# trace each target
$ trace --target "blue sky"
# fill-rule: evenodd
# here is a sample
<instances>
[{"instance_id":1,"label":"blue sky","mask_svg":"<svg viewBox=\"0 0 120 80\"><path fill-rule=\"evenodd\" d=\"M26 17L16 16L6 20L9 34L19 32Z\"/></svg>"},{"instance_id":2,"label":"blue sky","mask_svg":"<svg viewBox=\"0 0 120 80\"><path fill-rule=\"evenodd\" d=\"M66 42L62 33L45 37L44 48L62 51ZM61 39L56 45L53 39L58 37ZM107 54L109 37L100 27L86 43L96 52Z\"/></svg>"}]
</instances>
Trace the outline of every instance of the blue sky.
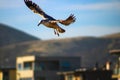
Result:
<instances>
[{"instance_id":1,"label":"blue sky","mask_svg":"<svg viewBox=\"0 0 120 80\"><path fill-rule=\"evenodd\" d=\"M37 26L38 22L42 19L39 15L35 14L29 9L27 7L24 3L24 0L0 0L0 23L3 23L11 26L22 31L40 38L44 40L49 39L55 39L72 37L83 36L98 36L98 37L103 35L115 33L120 32L120 0L31 0L36 3L48 14L53 17L57 19L66 19L70 14L74 14L76 17L76 22L70 25L71 26L66 26L59 24L60 26L66 30L66 32L62 34L60 34L60 37L54 34L53 30L42 25L38 26L40 27Z\"/></svg>"}]
</instances>

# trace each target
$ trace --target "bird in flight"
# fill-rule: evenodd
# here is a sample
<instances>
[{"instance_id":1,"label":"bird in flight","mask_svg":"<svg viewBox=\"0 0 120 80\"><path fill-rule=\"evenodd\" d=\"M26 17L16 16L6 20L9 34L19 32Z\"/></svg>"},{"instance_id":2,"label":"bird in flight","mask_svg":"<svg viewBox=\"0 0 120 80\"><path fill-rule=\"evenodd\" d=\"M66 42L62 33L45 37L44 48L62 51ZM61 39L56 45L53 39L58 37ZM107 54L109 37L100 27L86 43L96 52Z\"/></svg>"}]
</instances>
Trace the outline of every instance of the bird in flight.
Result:
<instances>
[{"instance_id":1,"label":"bird in flight","mask_svg":"<svg viewBox=\"0 0 120 80\"><path fill-rule=\"evenodd\" d=\"M28 8L29 8L35 13L39 14L43 19L44 20L42 20L38 23L38 27L41 23L42 24L47 27L49 28L53 28L54 30L54 34L59 36L59 33L63 33L66 31L60 27L57 23L60 23L66 26L70 25L71 23L75 22L76 19L74 15L72 13L67 19L63 20L57 19L59 20L52 18L54 17L52 17L48 15L35 3L30 0L24 0L24 1Z\"/></svg>"}]
</instances>

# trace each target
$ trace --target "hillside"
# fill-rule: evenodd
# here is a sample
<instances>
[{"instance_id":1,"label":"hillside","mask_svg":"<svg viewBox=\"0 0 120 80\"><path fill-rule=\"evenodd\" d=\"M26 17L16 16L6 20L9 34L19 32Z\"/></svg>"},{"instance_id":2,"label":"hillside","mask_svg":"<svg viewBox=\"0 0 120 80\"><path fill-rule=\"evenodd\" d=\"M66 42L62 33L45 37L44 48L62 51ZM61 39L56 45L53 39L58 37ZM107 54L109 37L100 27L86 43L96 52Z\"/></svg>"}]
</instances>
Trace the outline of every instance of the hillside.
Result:
<instances>
[{"instance_id":1,"label":"hillside","mask_svg":"<svg viewBox=\"0 0 120 80\"><path fill-rule=\"evenodd\" d=\"M28 41L38 40L38 38L34 37L23 32L12 28L9 26L2 24L0 24L0 47L7 45L12 44L23 42Z\"/></svg>"},{"instance_id":2,"label":"hillside","mask_svg":"<svg viewBox=\"0 0 120 80\"><path fill-rule=\"evenodd\" d=\"M103 38L118 38L119 37L120 39L120 33L114 33L116 34L111 34L103 36Z\"/></svg>"},{"instance_id":3,"label":"hillside","mask_svg":"<svg viewBox=\"0 0 120 80\"><path fill-rule=\"evenodd\" d=\"M92 67L96 64L94 63L105 64L105 62L109 60L110 61L114 63L115 59L116 60L115 56L111 56L109 53L109 50L114 49L120 49L120 38L119 36L115 37L112 37L117 35L115 34L111 34L112 36L109 35L109 38L104 36L105 37L97 37L99 38L93 37L81 37L73 38L61 39L55 40L37 41L32 41L21 43L15 44L0 48L0 65L4 66L8 66L9 63L9 66L15 66L15 60L16 56L26 55L31 54L35 55L48 56L80 56L82 59L82 66L85 67ZM5 63L7 64L4 64Z\"/></svg>"}]
</instances>

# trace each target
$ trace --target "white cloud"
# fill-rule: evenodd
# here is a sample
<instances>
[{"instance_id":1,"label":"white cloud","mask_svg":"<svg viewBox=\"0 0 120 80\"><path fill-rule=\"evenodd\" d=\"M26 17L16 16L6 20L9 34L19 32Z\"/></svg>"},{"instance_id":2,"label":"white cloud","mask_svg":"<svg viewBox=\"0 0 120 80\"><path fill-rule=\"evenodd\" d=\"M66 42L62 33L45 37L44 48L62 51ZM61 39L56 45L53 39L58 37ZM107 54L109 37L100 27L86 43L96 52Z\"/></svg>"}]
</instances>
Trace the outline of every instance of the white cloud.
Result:
<instances>
[{"instance_id":1,"label":"white cloud","mask_svg":"<svg viewBox=\"0 0 120 80\"><path fill-rule=\"evenodd\" d=\"M93 26L82 26L82 27L77 27L75 28L75 27L73 29L69 29L72 30L71 33L74 33L74 35L76 35L76 36L101 36L106 34L117 33L117 32L120 32L120 26L97 26L97 25L93 25ZM70 32L70 31L69 32Z\"/></svg>"},{"instance_id":2,"label":"white cloud","mask_svg":"<svg viewBox=\"0 0 120 80\"><path fill-rule=\"evenodd\" d=\"M24 2L24 0L0 0L0 9L11 9L11 8L13 9L16 8L14 9L19 8L26 6ZM35 3L40 4L44 4L48 2L47 0L40 1L38 0L33 0Z\"/></svg>"},{"instance_id":3,"label":"white cloud","mask_svg":"<svg viewBox=\"0 0 120 80\"><path fill-rule=\"evenodd\" d=\"M120 10L120 2L109 2L107 3L96 3L92 4L94 3L90 4L84 4L72 5L68 6L67 9L76 10L112 10L110 9L114 10L112 9L116 10ZM66 9L65 7L64 9Z\"/></svg>"},{"instance_id":4,"label":"white cloud","mask_svg":"<svg viewBox=\"0 0 120 80\"><path fill-rule=\"evenodd\" d=\"M44 40L49 39L53 39L68 38L72 37L85 36L91 36L96 37L103 36L109 34L116 33L120 32L120 26L100 26L95 25L91 26L84 26L78 27L72 26L74 27L69 27L65 29L65 27L63 28L67 31L66 32L62 34L61 33L59 37L55 35L54 36L53 30L48 29L44 27L40 27L38 32L37 32L34 34L32 35L35 35L40 38ZM47 29L45 31L41 31L44 29Z\"/></svg>"},{"instance_id":5,"label":"white cloud","mask_svg":"<svg viewBox=\"0 0 120 80\"><path fill-rule=\"evenodd\" d=\"M22 7L23 1L24 0L0 0L0 9L4 9L17 8Z\"/></svg>"}]
</instances>

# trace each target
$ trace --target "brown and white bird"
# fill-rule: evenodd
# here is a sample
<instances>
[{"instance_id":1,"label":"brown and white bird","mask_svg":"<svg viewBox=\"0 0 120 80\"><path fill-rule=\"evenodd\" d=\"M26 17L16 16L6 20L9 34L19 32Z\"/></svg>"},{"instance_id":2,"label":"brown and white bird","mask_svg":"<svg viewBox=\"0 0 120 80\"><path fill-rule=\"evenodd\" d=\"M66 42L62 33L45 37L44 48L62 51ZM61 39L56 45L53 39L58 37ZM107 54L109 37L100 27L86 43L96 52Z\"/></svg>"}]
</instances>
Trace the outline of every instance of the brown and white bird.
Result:
<instances>
[{"instance_id":1,"label":"brown and white bird","mask_svg":"<svg viewBox=\"0 0 120 80\"><path fill-rule=\"evenodd\" d=\"M53 28L54 29L54 33L58 35L59 37L59 33L63 33L66 31L60 27L57 23L60 23L66 26L74 22L75 22L76 19L75 18L73 14L72 14L65 20L57 20L52 17L48 15L35 3L30 0L24 0L24 1L28 8L29 8L35 13L39 14L39 15L44 19L40 21L38 25L38 27L41 23L42 24L49 28Z\"/></svg>"}]
</instances>

